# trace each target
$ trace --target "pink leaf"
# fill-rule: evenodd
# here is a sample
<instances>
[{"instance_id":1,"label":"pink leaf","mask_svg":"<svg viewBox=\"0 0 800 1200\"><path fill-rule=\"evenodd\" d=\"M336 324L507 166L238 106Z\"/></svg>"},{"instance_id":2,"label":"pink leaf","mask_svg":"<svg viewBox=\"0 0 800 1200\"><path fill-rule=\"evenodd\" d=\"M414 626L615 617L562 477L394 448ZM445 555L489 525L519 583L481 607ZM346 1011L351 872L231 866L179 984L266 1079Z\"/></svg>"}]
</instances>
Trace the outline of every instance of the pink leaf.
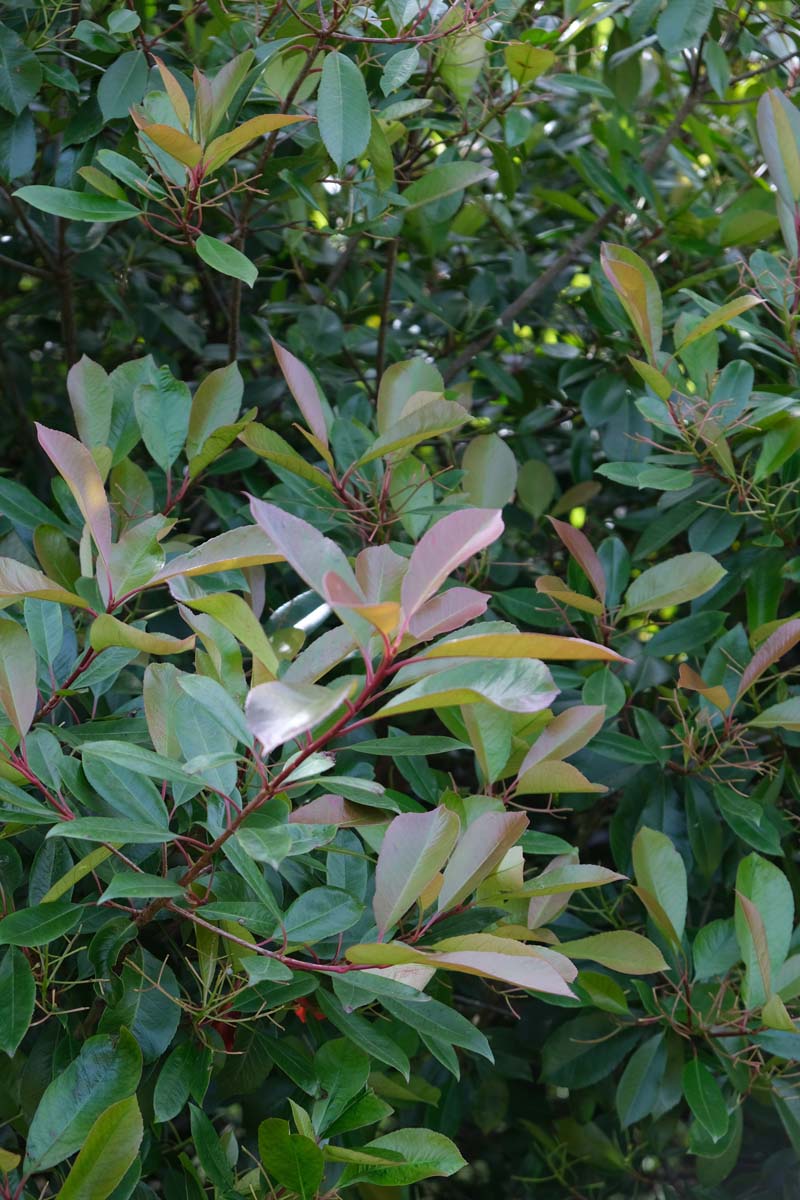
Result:
<instances>
[{"instance_id":1,"label":"pink leaf","mask_svg":"<svg viewBox=\"0 0 800 1200\"><path fill-rule=\"evenodd\" d=\"M474 820L460 839L445 870L442 886L437 902L437 909L441 911L460 903L492 872L528 826L528 817L523 813L499 812L486 812Z\"/></svg>"},{"instance_id":2,"label":"pink leaf","mask_svg":"<svg viewBox=\"0 0 800 1200\"><path fill-rule=\"evenodd\" d=\"M388 827L382 843L375 871L375 892L373 908L377 925L382 932L395 924L414 903L440 870L453 848L459 835L460 825L457 815L442 805L431 811L422 813L405 813L395 818Z\"/></svg>"},{"instance_id":3,"label":"pink leaf","mask_svg":"<svg viewBox=\"0 0 800 1200\"><path fill-rule=\"evenodd\" d=\"M272 504L250 497L251 512L256 523L265 531L272 542L299 576L321 596L324 592L323 581L326 573L332 571L357 591L358 587L357 580L343 552L335 543L318 532L312 525L297 517L293 516Z\"/></svg>"},{"instance_id":4,"label":"pink leaf","mask_svg":"<svg viewBox=\"0 0 800 1200\"><path fill-rule=\"evenodd\" d=\"M402 589L402 604L405 618L407 622L438 589L444 581L454 570L501 536L504 526L501 514L498 510L484 509L467 509L451 513L439 520L422 538L413 551Z\"/></svg>"},{"instance_id":5,"label":"pink leaf","mask_svg":"<svg viewBox=\"0 0 800 1200\"><path fill-rule=\"evenodd\" d=\"M317 384L311 372L290 352L271 338L279 365L291 392L311 431L324 446L328 446L327 427Z\"/></svg>"}]
</instances>

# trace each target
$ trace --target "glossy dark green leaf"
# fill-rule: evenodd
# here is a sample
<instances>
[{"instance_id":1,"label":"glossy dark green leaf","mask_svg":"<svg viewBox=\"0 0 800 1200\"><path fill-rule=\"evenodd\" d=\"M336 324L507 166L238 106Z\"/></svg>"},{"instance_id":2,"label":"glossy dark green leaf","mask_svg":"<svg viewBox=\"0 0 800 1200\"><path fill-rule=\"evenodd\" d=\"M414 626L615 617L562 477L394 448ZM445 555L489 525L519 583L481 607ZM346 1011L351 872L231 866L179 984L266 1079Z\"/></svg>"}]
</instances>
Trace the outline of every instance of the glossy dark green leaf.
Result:
<instances>
[{"instance_id":1,"label":"glossy dark green leaf","mask_svg":"<svg viewBox=\"0 0 800 1200\"><path fill-rule=\"evenodd\" d=\"M13 1055L29 1027L34 1011L36 992L36 983L28 961L20 949L11 944L0 963L0 1010L3 1014L3 1020L0 1024L0 1049L9 1056Z\"/></svg>"},{"instance_id":2,"label":"glossy dark green leaf","mask_svg":"<svg viewBox=\"0 0 800 1200\"><path fill-rule=\"evenodd\" d=\"M97 1035L85 1041L78 1055L49 1085L42 1096L31 1122L25 1161L26 1170L42 1170L61 1162L81 1147L95 1122L109 1107L132 1096L138 1084L141 1071L141 1052L128 1030L122 1029L117 1036Z\"/></svg>"}]
</instances>

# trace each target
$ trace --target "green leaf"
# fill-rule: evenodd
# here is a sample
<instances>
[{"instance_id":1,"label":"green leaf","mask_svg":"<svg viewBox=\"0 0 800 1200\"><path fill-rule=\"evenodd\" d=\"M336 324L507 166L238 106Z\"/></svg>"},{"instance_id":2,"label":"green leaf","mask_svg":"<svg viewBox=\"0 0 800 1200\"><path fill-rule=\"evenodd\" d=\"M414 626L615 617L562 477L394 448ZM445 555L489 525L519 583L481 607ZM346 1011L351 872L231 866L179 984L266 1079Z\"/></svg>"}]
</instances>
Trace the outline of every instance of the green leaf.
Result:
<instances>
[{"instance_id":1,"label":"green leaf","mask_svg":"<svg viewBox=\"0 0 800 1200\"><path fill-rule=\"evenodd\" d=\"M97 155L97 160L106 171L120 181L146 197L150 198L163 199L165 195L164 190L157 180L148 176L144 170L131 160L115 151L104 149L100 149Z\"/></svg>"},{"instance_id":2,"label":"green leaf","mask_svg":"<svg viewBox=\"0 0 800 1200\"><path fill-rule=\"evenodd\" d=\"M155 384L150 383L140 384L133 392L133 407L145 446L156 463L166 474L182 450L187 436L192 401L188 386L173 377L168 368L162 366L157 373Z\"/></svg>"},{"instance_id":3,"label":"green leaf","mask_svg":"<svg viewBox=\"0 0 800 1200\"><path fill-rule=\"evenodd\" d=\"M562 894L608 884L619 880L625 877L605 867L578 863L554 868L526 881L522 888L515 891L516 896L536 897Z\"/></svg>"},{"instance_id":4,"label":"green leaf","mask_svg":"<svg viewBox=\"0 0 800 1200\"><path fill-rule=\"evenodd\" d=\"M118 1036L98 1035L86 1040L77 1056L46 1088L31 1122L24 1166L26 1172L41 1171L58 1164L83 1146L96 1120L112 1106L134 1094L141 1074L141 1053L133 1037L123 1028Z\"/></svg>"},{"instance_id":5,"label":"green leaf","mask_svg":"<svg viewBox=\"0 0 800 1200\"><path fill-rule=\"evenodd\" d=\"M11 913L0 921L0 944L24 947L45 945L71 931L83 917L83 909L69 901L56 901L56 902L37 905Z\"/></svg>"},{"instance_id":6,"label":"green leaf","mask_svg":"<svg viewBox=\"0 0 800 1200\"><path fill-rule=\"evenodd\" d=\"M397 1157L397 1162L389 1166L383 1165L353 1164L346 1166L340 1182L341 1188L363 1180L379 1187L402 1187L433 1177L450 1177L467 1164L452 1141L442 1134L426 1129L406 1128L384 1135L368 1143L362 1150L378 1157Z\"/></svg>"},{"instance_id":7,"label":"green leaf","mask_svg":"<svg viewBox=\"0 0 800 1200\"><path fill-rule=\"evenodd\" d=\"M654 897L669 920L675 941L680 942L685 928L688 898L686 871L682 858L665 834L643 826L634 839L632 853L635 876L638 884Z\"/></svg>"},{"instance_id":8,"label":"green leaf","mask_svg":"<svg viewBox=\"0 0 800 1200\"><path fill-rule=\"evenodd\" d=\"M668 0L666 7L659 17L656 27L658 39L665 50L674 54L683 50L697 48L707 30L714 11L714 0Z\"/></svg>"},{"instance_id":9,"label":"green leaf","mask_svg":"<svg viewBox=\"0 0 800 1200\"><path fill-rule=\"evenodd\" d=\"M494 433L473 439L469 444L462 459L462 470L464 474L462 485L471 505L478 507L501 509L513 498L517 480L517 463L513 452L505 440Z\"/></svg>"},{"instance_id":10,"label":"green leaf","mask_svg":"<svg viewBox=\"0 0 800 1200\"><path fill-rule=\"evenodd\" d=\"M424 735L397 735L389 737L376 739L367 739L353 743L347 747L348 751L372 756L401 758L408 757L425 757L445 753L450 753L469 748L468 744L449 737Z\"/></svg>"},{"instance_id":11,"label":"green leaf","mask_svg":"<svg viewBox=\"0 0 800 1200\"><path fill-rule=\"evenodd\" d=\"M717 585L727 572L713 557L702 552L689 552L667 560L647 569L632 582L625 595L625 602L620 615L626 616L684 603L703 595Z\"/></svg>"},{"instance_id":12,"label":"green leaf","mask_svg":"<svg viewBox=\"0 0 800 1200\"><path fill-rule=\"evenodd\" d=\"M369 99L363 77L359 68L350 58L335 50L326 54L323 63L318 95L317 116L320 136L326 149L339 170L364 153L370 138L371 122Z\"/></svg>"},{"instance_id":13,"label":"green leaf","mask_svg":"<svg viewBox=\"0 0 800 1200\"><path fill-rule=\"evenodd\" d=\"M321 990L317 994L320 1007L327 1018L346 1038L372 1058L387 1064L399 1072L407 1081L410 1077L410 1065L407 1055L398 1043L384 1031L385 1022L370 1021L357 1013L346 1011L339 1001L332 993Z\"/></svg>"},{"instance_id":14,"label":"green leaf","mask_svg":"<svg viewBox=\"0 0 800 1200\"><path fill-rule=\"evenodd\" d=\"M740 796L731 788L715 786L714 795L720 814L737 836L754 849L763 853L776 856L781 855L781 842L778 830L770 820L763 806L757 799Z\"/></svg>"},{"instance_id":15,"label":"green leaf","mask_svg":"<svg viewBox=\"0 0 800 1200\"><path fill-rule=\"evenodd\" d=\"M336 888L318 887L307 890L290 905L280 926L275 932L276 937L284 936L288 945L308 945L339 934L352 927L360 918L364 910L364 905L346 892Z\"/></svg>"},{"instance_id":16,"label":"green leaf","mask_svg":"<svg viewBox=\"0 0 800 1200\"><path fill-rule=\"evenodd\" d=\"M90 1129L79 1153L59 1193L59 1200L107 1200L122 1179L136 1157L143 1134L143 1122L135 1096L131 1096L114 1104L98 1117Z\"/></svg>"},{"instance_id":17,"label":"green leaf","mask_svg":"<svg viewBox=\"0 0 800 1200\"><path fill-rule=\"evenodd\" d=\"M107 445L109 440L113 405L113 392L108 374L101 365L84 356L70 368L67 377L67 387L73 414L80 438L84 445L90 448Z\"/></svg>"},{"instance_id":18,"label":"green leaf","mask_svg":"<svg viewBox=\"0 0 800 1200\"><path fill-rule=\"evenodd\" d=\"M410 989L407 997L399 998L394 995L379 995L380 1002L386 1011L421 1034L443 1040L449 1044L462 1047L493 1062L493 1053L485 1035L456 1010L422 993L412 993Z\"/></svg>"},{"instance_id":19,"label":"green leaf","mask_svg":"<svg viewBox=\"0 0 800 1200\"><path fill-rule=\"evenodd\" d=\"M25 44L16 32L3 23L0 27L0 105L14 115L20 115L30 104L38 92L42 82L42 68L37 57Z\"/></svg>"},{"instance_id":20,"label":"green leaf","mask_svg":"<svg viewBox=\"0 0 800 1200\"><path fill-rule=\"evenodd\" d=\"M0 176L9 181L13 181L28 174L33 168L36 158L36 146L35 125L30 111L23 111L20 115L15 117L5 113L0 113Z\"/></svg>"},{"instance_id":21,"label":"green leaf","mask_svg":"<svg viewBox=\"0 0 800 1200\"><path fill-rule=\"evenodd\" d=\"M394 52L386 61L383 69L380 86L384 96L388 96L403 86L417 70L420 62L420 55L418 49L414 46Z\"/></svg>"},{"instance_id":22,"label":"green leaf","mask_svg":"<svg viewBox=\"0 0 800 1200\"><path fill-rule=\"evenodd\" d=\"M491 167L468 161L457 161L438 165L427 171L403 191L404 213L443 199L485 179L491 174Z\"/></svg>"},{"instance_id":23,"label":"green leaf","mask_svg":"<svg viewBox=\"0 0 800 1200\"><path fill-rule=\"evenodd\" d=\"M169 965L144 952L128 959L124 964L116 991L117 1000L103 1012L99 1026L100 1032L115 1033L122 1029L129 1030L139 1046L145 1063L153 1062L169 1047L177 1030L181 1013L177 980Z\"/></svg>"},{"instance_id":24,"label":"green leaf","mask_svg":"<svg viewBox=\"0 0 800 1200\"><path fill-rule=\"evenodd\" d=\"M659 1089L666 1064L667 1056L663 1033L658 1033L641 1045L631 1057L619 1081L616 1093L616 1109L623 1130L650 1114L657 1100Z\"/></svg>"},{"instance_id":25,"label":"green leaf","mask_svg":"<svg viewBox=\"0 0 800 1200\"><path fill-rule=\"evenodd\" d=\"M645 937L627 930L618 930L572 940L559 944L559 951L571 959L587 959L627 975L653 973L669 968L657 947Z\"/></svg>"},{"instance_id":26,"label":"green leaf","mask_svg":"<svg viewBox=\"0 0 800 1200\"><path fill-rule=\"evenodd\" d=\"M729 1123L729 1116L726 1103L720 1087L709 1070L696 1056L684 1066L682 1077L683 1092L693 1114L715 1143L727 1134Z\"/></svg>"},{"instance_id":27,"label":"green leaf","mask_svg":"<svg viewBox=\"0 0 800 1200\"><path fill-rule=\"evenodd\" d=\"M87 192L74 192L64 188L41 185L30 185L17 190L14 195L26 203L43 212L70 220L111 223L128 219L140 215L140 210L130 203L105 196L94 195Z\"/></svg>"},{"instance_id":28,"label":"green leaf","mask_svg":"<svg viewBox=\"0 0 800 1200\"><path fill-rule=\"evenodd\" d=\"M165 897L179 900L185 892L174 881L142 872L120 871L115 873L105 890L99 898L97 903L104 903L120 897L131 899Z\"/></svg>"},{"instance_id":29,"label":"green leaf","mask_svg":"<svg viewBox=\"0 0 800 1200\"><path fill-rule=\"evenodd\" d=\"M237 364L231 362L228 366L214 370L203 380L193 397L189 422L186 450L189 460L197 455L208 437L218 428L234 423L240 411L243 393L243 381Z\"/></svg>"},{"instance_id":30,"label":"green leaf","mask_svg":"<svg viewBox=\"0 0 800 1200\"><path fill-rule=\"evenodd\" d=\"M138 103L144 94L147 83L149 68L146 56L140 49L123 53L104 73L97 87L97 99L105 121L121 118L127 118L131 106Z\"/></svg>"},{"instance_id":31,"label":"green leaf","mask_svg":"<svg viewBox=\"0 0 800 1200\"><path fill-rule=\"evenodd\" d=\"M427 813L404 813L393 819L384 836L375 871L375 892L373 907L378 928L383 932L395 925L416 900L443 866L453 849L459 834L460 824L456 814L441 806Z\"/></svg>"},{"instance_id":32,"label":"green leaf","mask_svg":"<svg viewBox=\"0 0 800 1200\"><path fill-rule=\"evenodd\" d=\"M321 1150L311 1138L297 1134L291 1134L288 1122L277 1118L268 1118L259 1124L258 1135L259 1156L267 1174L279 1184L303 1200L315 1200L324 1172L324 1158Z\"/></svg>"},{"instance_id":33,"label":"green leaf","mask_svg":"<svg viewBox=\"0 0 800 1200\"><path fill-rule=\"evenodd\" d=\"M609 1079L614 1069L627 1054L638 1039L638 1030L622 1028L608 1016L599 1012L590 1012L568 1020L549 1035L543 1049L543 1077L549 1083L572 1090L584 1088Z\"/></svg>"},{"instance_id":34,"label":"green leaf","mask_svg":"<svg viewBox=\"0 0 800 1200\"><path fill-rule=\"evenodd\" d=\"M757 113L758 132L762 150L768 166L772 182L783 202L791 208L800 197L800 114L793 103L777 88L771 88L762 95L759 101Z\"/></svg>"},{"instance_id":35,"label":"green leaf","mask_svg":"<svg viewBox=\"0 0 800 1200\"><path fill-rule=\"evenodd\" d=\"M63 894L71 892L75 884L95 869L99 865L112 855L111 849L103 846L91 851L61 876L48 890L41 899L41 903L49 903L59 899Z\"/></svg>"},{"instance_id":36,"label":"green leaf","mask_svg":"<svg viewBox=\"0 0 800 1200\"><path fill-rule=\"evenodd\" d=\"M429 402L401 417L391 430L377 438L370 447L357 461L357 466L363 466L377 459L392 454L398 457L400 451L409 452L423 442L459 427L469 420L469 414L462 406L454 402L432 398Z\"/></svg>"},{"instance_id":37,"label":"green leaf","mask_svg":"<svg viewBox=\"0 0 800 1200\"><path fill-rule=\"evenodd\" d=\"M771 706L763 710L755 717L748 721L748 727L765 729L784 728L795 732L800 731L800 697L794 697L790 699Z\"/></svg>"},{"instance_id":38,"label":"green leaf","mask_svg":"<svg viewBox=\"0 0 800 1200\"><path fill-rule=\"evenodd\" d=\"M0 1011L4 1015L0 1027L0 1049L9 1056L13 1056L27 1031L34 1013L36 986L31 968L25 956L18 947L12 944L6 952L0 965Z\"/></svg>"},{"instance_id":39,"label":"green leaf","mask_svg":"<svg viewBox=\"0 0 800 1200\"><path fill-rule=\"evenodd\" d=\"M202 233L194 245L197 255L211 267L222 274L241 280L252 288L258 277L258 269L248 257L235 247L218 239Z\"/></svg>"},{"instance_id":40,"label":"green leaf","mask_svg":"<svg viewBox=\"0 0 800 1200\"><path fill-rule=\"evenodd\" d=\"M178 835L169 829L153 825L139 824L112 817L82 817L55 825L48 832L48 837L58 837L111 843L118 846L130 844L162 844L172 840Z\"/></svg>"},{"instance_id":41,"label":"green leaf","mask_svg":"<svg viewBox=\"0 0 800 1200\"><path fill-rule=\"evenodd\" d=\"M212 1052L210 1047L199 1047L190 1040L175 1047L168 1056L159 1074L153 1097L154 1118L157 1122L170 1121L182 1111L190 1095L200 1104L209 1083L212 1064Z\"/></svg>"},{"instance_id":42,"label":"green leaf","mask_svg":"<svg viewBox=\"0 0 800 1200\"><path fill-rule=\"evenodd\" d=\"M97 760L161 782L165 781L171 784L194 783L196 778L172 760L135 744L109 738L99 741L86 741L81 744L80 751L84 760Z\"/></svg>"},{"instance_id":43,"label":"green leaf","mask_svg":"<svg viewBox=\"0 0 800 1200\"><path fill-rule=\"evenodd\" d=\"M252 422L239 434L239 439L254 453L281 468L287 470L312 484L329 492L333 490L331 482L325 474L316 467L308 463L276 432L256 422Z\"/></svg>"},{"instance_id":44,"label":"green leaf","mask_svg":"<svg viewBox=\"0 0 800 1200\"><path fill-rule=\"evenodd\" d=\"M192 1136L200 1164L211 1183L226 1195L233 1186L233 1172L222 1144L209 1118L196 1105L190 1105L190 1123Z\"/></svg>"},{"instance_id":45,"label":"green leaf","mask_svg":"<svg viewBox=\"0 0 800 1200\"><path fill-rule=\"evenodd\" d=\"M687 333L675 347L676 353L681 353L685 348L714 330L733 321L743 313L764 302L763 298L752 295L747 295L730 301L716 309L703 319Z\"/></svg>"},{"instance_id":46,"label":"green leaf","mask_svg":"<svg viewBox=\"0 0 800 1200\"><path fill-rule=\"evenodd\" d=\"M553 51L543 48L534 46L526 42L512 42L504 49L504 57L506 66L513 79L521 86L527 85L549 70L555 61L556 56Z\"/></svg>"}]
</instances>

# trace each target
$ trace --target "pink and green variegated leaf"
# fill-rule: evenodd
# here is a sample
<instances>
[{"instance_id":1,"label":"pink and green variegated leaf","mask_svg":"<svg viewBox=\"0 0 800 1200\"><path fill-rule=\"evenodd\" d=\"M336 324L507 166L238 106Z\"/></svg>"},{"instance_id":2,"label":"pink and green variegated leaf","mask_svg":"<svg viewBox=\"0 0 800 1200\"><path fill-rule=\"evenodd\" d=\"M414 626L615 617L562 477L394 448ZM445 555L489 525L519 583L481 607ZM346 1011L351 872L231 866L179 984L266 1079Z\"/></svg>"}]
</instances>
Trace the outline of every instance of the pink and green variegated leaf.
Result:
<instances>
[{"instance_id":1,"label":"pink and green variegated leaf","mask_svg":"<svg viewBox=\"0 0 800 1200\"><path fill-rule=\"evenodd\" d=\"M759 648L743 672L736 698L741 697L765 671L793 648L800 640L800 619L793 619L786 622L773 632Z\"/></svg>"},{"instance_id":2,"label":"pink and green variegated leaf","mask_svg":"<svg viewBox=\"0 0 800 1200\"><path fill-rule=\"evenodd\" d=\"M487 659L478 661L463 661L423 676L373 714L373 719L428 709L470 704L485 700L509 712L532 713L548 708L558 695L558 691L546 667L540 662L533 660L500 660ZM396 682L398 687L432 663L407 668L398 674Z\"/></svg>"},{"instance_id":3,"label":"pink and green variegated leaf","mask_svg":"<svg viewBox=\"0 0 800 1200\"><path fill-rule=\"evenodd\" d=\"M400 623L401 615L400 605L395 601L369 602L360 594L334 572L327 572L323 579L323 596L335 611L348 609L368 622L381 632L389 636L395 633Z\"/></svg>"},{"instance_id":4,"label":"pink and green variegated leaf","mask_svg":"<svg viewBox=\"0 0 800 1200\"><path fill-rule=\"evenodd\" d=\"M343 705L355 686L352 680L330 689L314 685L289 685L282 681L263 683L252 689L248 696L245 711L248 727L261 744L265 754L308 731L325 720Z\"/></svg>"},{"instance_id":5,"label":"pink and green variegated leaf","mask_svg":"<svg viewBox=\"0 0 800 1200\"><path fill-rule=\"evenodd\" d=\"M340 626L325 632L315 639L289 666L283 676L283 682L294 684L308 684L316 682L355 651L357 644L355 637L346 626Z\"/></svg>"},{"instance_id":6,"label":"pink and green variegated leaf","mask_svg":"<svg viewBox=\"0 0 800 1200\"><path fill-rule=\"evenodd\" d=\"M36 569L14 559L3 557L0 561L0 599L21 599L27 596L34 598L56 602L80 608L88 609L90 605L80 596L66 589Z\"/></svg>"},{"instance_id":7,"label":"pink and green variegated leaf","mask_svg":"<svg viewBox=\"0 0 800 1200\"><path fill-rule=\"evenodd\" d=\"M408 568L408 559L398 554L387 545L367 547L358 554L355 561L355 574L364 595L372 602L390 600L399 601L402 582Z\"/></svg>"},{"instance_id":8,"label":"pink and green variegated leaf","mask_svg":"<svg viewBox=\"0 0 800 1200\"><path fill-rule=\"evenodd\" d=\"M328 446L327 425L317 382L307 367L290 352L271 338L278 362L291 393L311 431L324 447Z\"/></svg>"},{"instance_id":9,"label":"pink and green variegated leaf","mask_svg":"<svg viewBox=\"0 0 800 1200\"><path fill-rule=\"evenodd\" d=\"M565 956L539 948L535 948L504 938L478 935L449 939L429 949L422 950L396 942L384 944L364 944L350 947L346 952L347 959L354 963L385 967L410 963L489 978L531 991L568 997L574 995L568 985L578 972Z\"/></svg>"},{"instance_id":10,"label":"pink and green variegated leaf","mask_svg":"<svg viewBox=\"0 0 800 1200\"><path fill-rule=\"evenodd\" d=\"M256 525L229 530L194 548L172 558L151 580L151 587L180 576L194 577L238 568L242 569L253 566L283 561L284 556L260 527Z\"/></svg>"},{"instance_id":11,"label":"pink and green variegated leaf","mask_svg":"<svg viewBox=\"0 0 800 1200\"><path fill-rule=\"evenodd\" d=\"M408 632L415 641L421 642L458 629L482 615L486 610L491 595L466 587L454 587L426 601L414 615L409 623Z\"/></svg>"},{"instance_id":12,"label":"pink and green variegated leaf","mask_svg":"<svg viewBox=\"0 0 800 1200\"><path fill-rule=\"evenodd\" d=\"M552 517L547 517L558 537L581 568L591 583L599 600L604 603L606 591L605 573L598 557L585 534L568 523L560 521Z\"/></svg>"},{"instance_id":13,"label":"pink and green variegated leaf","mask_svg":"<svg viewBox=\"0 0 800 1200\"><path fill-rule=\"evenodd\" d=\"M661 296L655 277L647 263L634 252L623 246L603 243L600 257L602 269L616 293L647 352L648 359L652 362L660 348L663 334L663 308Z\"/></svg>"},{"instance_id":14,"label":"pink and green variegated leaf","mask_svg":"<svg viewBox=\"0 0 800 1200\"><path fill-rule=\"evenodd\" d=\"M504 528L502 517L498 510L468 509L448 514L424 534L412 553L407 573L403 582L401 597L405 620L409 621L428 599L436 594L444 581L455 570L499 538Z\"/></svg>"},{"instance_id":15,"label":"pink and green variegated leaf","mask_svg":"<svg viewBox=\"0 0 800 1200\"><path fill-rule=\"evenodd\" d=\"M540 735L523 760L518 773L520 777L533 767L547 759L564 759L580 750L601 728L605 718L605 707L580 705L566 710L555 717Z\"/></svg>"},{"instance_id":16,"label":"pink and green variegated leaf","mask_svg":"<svg viewBox=\"0 0 800 1200\"><path fill-rule=\"evenodd\" d=\"M450 638L424 651L424 659L455 658L523 658L556 661L602 661L625 662L630 661L608 647L584 639L543 633L495 632L481 633L482 627L466 630L458 637Z\"/></svg>"},{"instance_id":17,"label":"pink and green variegated leaf","mask_svg":"<svg viewBox=\"0 0 800 1200\"><path fill-rule=\"evenodd\" d=\"M508 813L486 812L473 821L460 839L447 865L436 906L441 911L458 904L473 892L482 880L488 876L527 828L528 819L525 813Z\"/></svg>"},{"instance_id":18,"label":"pink and green variegated leaf","mask_svg":"<svg viewBox=\"0 0 800 1200\"><path fill-rule=\"evenodd\" d=\"M36 424L38 437L40 444L65 481L88 526L98 551L104 562L108 561L112 542L111 514L100 473L91 452L81 442L67 434Z\"/></svg>"},{"instance_id":19,"label":"pink and green variegated leaf","mask_svg":"<svg viewBox=\"0 0 800 1200\"><path fill-rule=\"evenodd\" d=\"M391 822L383 839L376 867L373 909L379 930L384 932L395 924L415 902L441 869L455 846L459 834L460 823L456 814L440 805L428 813L403 813Z\"/></svg>"},{"instance_id":20,"label":"pink and green variegated leaf","mask_svg":"<svg viewBox=\"0 0 800 1200\"><path fill-rule=\"evenodd\" d=\"M256 522L265 532L297 574L322 597L326 596L325 579L328 574L333 574L357 596L361 596L361 590L354 572L342 550L330 539L326 537L305 521L286 512L274 505L251 497L250 504L252 514ZM337 609L339 615L361 644L366 644L373 633L373 627L348 604Z\"/></svg>"}]
</instances>

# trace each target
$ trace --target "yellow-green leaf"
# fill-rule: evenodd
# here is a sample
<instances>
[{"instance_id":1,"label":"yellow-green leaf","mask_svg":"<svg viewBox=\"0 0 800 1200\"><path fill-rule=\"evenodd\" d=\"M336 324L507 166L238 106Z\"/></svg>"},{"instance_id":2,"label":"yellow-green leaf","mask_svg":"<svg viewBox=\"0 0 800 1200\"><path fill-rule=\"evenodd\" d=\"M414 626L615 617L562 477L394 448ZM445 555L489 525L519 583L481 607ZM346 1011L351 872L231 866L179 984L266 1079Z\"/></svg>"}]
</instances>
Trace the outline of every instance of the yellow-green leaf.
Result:
<instances>
[{"instance_id":1,"label":"yellow-green leaf","mask_svg":"<svg viewBox=\"0 0 800 1200\"><path fill-rule=\"evenodd\" d=\"M90 626L90 644L94 650L101 651L112 646L127 647L146 654L165 655L174 655L193 649L195 641L193 634L183 639L160 633L151 633L123 622L108 614L102 614Z\"/></svg>"}]
</instances>

